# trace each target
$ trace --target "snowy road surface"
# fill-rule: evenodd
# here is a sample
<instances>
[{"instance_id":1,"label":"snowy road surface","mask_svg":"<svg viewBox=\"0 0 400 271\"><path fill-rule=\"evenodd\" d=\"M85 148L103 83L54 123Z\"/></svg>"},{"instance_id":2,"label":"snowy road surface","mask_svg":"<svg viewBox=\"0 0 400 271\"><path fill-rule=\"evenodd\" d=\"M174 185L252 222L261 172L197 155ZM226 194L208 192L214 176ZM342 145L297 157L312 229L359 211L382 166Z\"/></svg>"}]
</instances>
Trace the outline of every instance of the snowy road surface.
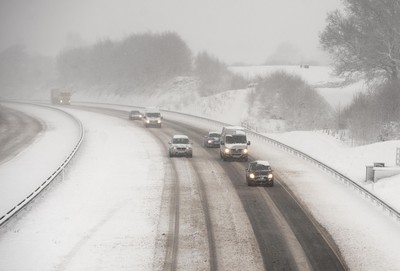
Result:
<instances>
[{"instance_id":1,"label":"snowy road surface","mask_svg":"<svg viewBox=\"0 0 400 271\"><path fill-rule=\"evenodd\" d=\"M35 105L14 103L10 104L5 103L12 108L26 113L20 121L23 128L23 132L12 132L13 136L16 140L12 153L13 159L6 161L0 165L0 217L38 188L63 162L74 147L79 137L79 127L75 121L63 111L41 107ZM23 124L32 117L40 121L45 131L35 134L40 131L37 127L39 121L35 121L31 124ZM27 146L28 141L34 141L34 144Z\"/></svg>"},{"instance_id":2,"label":"snowy road surface","mask_svg":"<svg viewBox=\"0 0 400 271\"><path fill-rule=\"evenodd\" d=\"M28 146L43 129L41 122L30 116L20 111L14 110L8 107L0 106L0 163L3 163L17 155L21 150Z\"/></svg>"},{"instance_id":3,"label":"snowy road surface","mask_svg":"<svg viewBox=\"0 0 400 271\"><path fill-rule=\"evenodd\" d=\"M84 122L86 129L86 138L81 150L66 173L65 178L54 184L14 220L5 225L0 231L0 264L7 270L147 270L168 268L164 255L173 255L178 248L177 261L170 266L184 270L196 260L204 259L211 251L216 251L218 256L217 266L221 269L232 270L250 266L255 270L262 270L262 260L245 211L228 177L221 174L213 176L213 172L219 172L218 163L206 163L207 170L191 170L187 158L170 160L166 158L166 143L149 134L141 127L126 120L109 117L100 117L94 113L71 110ZM270 147L260 147L253 150L259 158L268 154L268 158L287 182L287 186L294 191L311 212L332 235L352 270L398 270L397 256L399 235L398 226L361 198L321 172L317 172L309 165ZM169 233L174 229L169 216L177 214L176 209L168 207L180 205L178 215L192 218L180 224L178 241L170 238ZM220 226L219 230L214 229L214 237L203 233L207 227L207 215ZM216 190L214 194L207 193L212 206L204 206L202 198L207 189ZM218 180L211 183L212 187L202 186L198 179L214 179ZM210 248L205 244L216 238L221 241L216 248ZM175 176L180 176L179 181L186 180L177 187L171 183ZM179 189L179 199L169 196L175 189ZM236 235L229 231L223 232L224 226L234 228ZM196 266L200 270L209 263L200 262ZM204 150L197 148L197 154L201 157ZM174 199L179 201L173 205L167 201ZM23 255L25 261L20 261L17 255ZM375 221L366 227L366 221ZM296 255L297 259L301 259L303 255ZM208 210L209 214L203 214L204 210Z\"/></svg>"}]
</instances>

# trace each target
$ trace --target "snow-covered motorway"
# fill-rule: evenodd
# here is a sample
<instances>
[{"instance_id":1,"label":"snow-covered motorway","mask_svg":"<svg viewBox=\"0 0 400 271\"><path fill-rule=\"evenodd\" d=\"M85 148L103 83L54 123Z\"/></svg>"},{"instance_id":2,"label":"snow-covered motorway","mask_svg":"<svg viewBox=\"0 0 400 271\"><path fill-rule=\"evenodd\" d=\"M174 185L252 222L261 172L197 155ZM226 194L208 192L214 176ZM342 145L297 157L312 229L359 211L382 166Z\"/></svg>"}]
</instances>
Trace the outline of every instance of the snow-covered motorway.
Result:
<instances>
[{"instance_id":1,"label":"snow-covered motorway","mask_svg":"<svg viewBox=\"0 0 400 271\"><path fill-rule=\"evenodd\" d=\"M344 268L331 250L334 246L325 232L317 223L311 223L309 211L300 207L280 182L273 188L248 188L244 181L244 163L224 163L219 160L216 150L202 148L200 143L205 130L177 122L166 116L166 123L162 129L144 129L140 122L128 122L126 111L104 110L100 112L86 111L76 108L66 108L67 111L79 117L85 125L86 137L80 151L67 171L63 180L59 180L14 219L0 229L0 264L7 270L202 270L261 270L265 269L288 270L336 270ZM303 161L290 160L283 154L273 149L264 150L252 142L255 158L271 158L281 179L287 180L291 189L290 179L304 180L304 176L315 178L330 178L319 172L311 174ZM173 133L185 133L191 137L195 146L193 159L167 158L166 144ZM373 265L374 261L361 262L348 247L339 244L351 269L358 270L374 269L385 265ZM343 208L332 203L331 208ZM386 259L391 259L392 255L385 255ZM397 268L389 262L391 268Z\"/></svg>"},{"instance_id":2,"label":"snow-covered motorway","mask_svg":"<svg viewBox=\"0 0 400 271\"><path fill-rule=\"evenodd\" d=\"M10 108L6 108L0 107L0 164L12 158L14 154L15 154L25 146L30 144L39 133L39 132L43 130L42 123L34 118L21 112L22 111L13 110Z\"/></svg>"}]
</instances>

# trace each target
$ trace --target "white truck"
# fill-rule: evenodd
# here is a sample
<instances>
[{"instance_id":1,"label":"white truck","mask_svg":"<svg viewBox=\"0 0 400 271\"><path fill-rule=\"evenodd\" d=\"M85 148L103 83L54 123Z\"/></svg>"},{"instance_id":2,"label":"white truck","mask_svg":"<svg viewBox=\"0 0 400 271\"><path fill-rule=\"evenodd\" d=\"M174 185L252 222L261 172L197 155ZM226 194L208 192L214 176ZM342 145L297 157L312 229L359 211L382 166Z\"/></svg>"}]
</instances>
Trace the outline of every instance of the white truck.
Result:
<instances>
[{"instance_id":1,"label":"white truck","mask_svg":"<svg viewBox=\"0 0 400 271\"><path fill-rule=\"evenodd\" d=\"M143 118L143 122L146 128L149 127L156 127L161 128L162 124L162 118L163 118L159 109L154 107L148 107L147 109L146 107L142 120Z\"/></svg>"},{"instance_id":2,"label":"white truck","mask_svg":"<svg viewBox=\"0 0 400 271\"><path fill-rule=\"evenodd\" d=\"M221 133L220 150L220 156L224 161L229 160L235 160L248 161L249 150L248 147L251 143L247 139L245 128L238 126L227 126L223 128Z\"/></svg>"}]
</instances>

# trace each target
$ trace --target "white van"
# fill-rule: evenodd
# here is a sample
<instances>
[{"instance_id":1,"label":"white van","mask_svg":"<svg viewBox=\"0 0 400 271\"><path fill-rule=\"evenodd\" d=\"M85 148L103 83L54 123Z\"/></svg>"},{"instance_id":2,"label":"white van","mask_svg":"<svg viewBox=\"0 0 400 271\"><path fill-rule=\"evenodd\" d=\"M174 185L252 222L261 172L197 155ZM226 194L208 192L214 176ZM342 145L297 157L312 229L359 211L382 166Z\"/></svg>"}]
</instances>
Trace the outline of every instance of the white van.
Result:
<instances>
[{"instance_id":1,"label":"white van","mask_svg":"<svg viewBox=\"0 0 400 271\"><path fill-rule=\"evenodd\" d=\"M220 150L220 156L224 161L229 160L235 160L248 161L248 146L250 145L250 141L247 141L247 137L246 133L245 128L238 126L227 126L223 128L221 133Z\"/></svg>"}]
</instances>

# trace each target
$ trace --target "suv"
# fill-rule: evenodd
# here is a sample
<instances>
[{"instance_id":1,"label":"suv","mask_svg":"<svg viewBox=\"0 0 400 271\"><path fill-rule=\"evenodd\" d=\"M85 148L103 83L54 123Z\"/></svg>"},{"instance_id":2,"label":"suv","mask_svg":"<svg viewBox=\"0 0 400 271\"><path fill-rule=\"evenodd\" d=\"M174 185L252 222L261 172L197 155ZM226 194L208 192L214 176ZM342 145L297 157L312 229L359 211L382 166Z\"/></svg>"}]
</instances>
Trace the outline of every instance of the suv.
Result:
<instances>
[{"instance_id":1,"label":"suv","mask_svg":"<svg viewBox=\"0 0 400 271\"><path fill-rule=\"evenodd\" d=\"M220 150L220 156L224 161L228 160L237 160L248 161L248 146L250 145L250 141L247 141L247 138L245 130L243 127L235 126L228 126L223 128L221 133Z\"/></svg>"},{"instance_id":2,"label":"suv","mask_svg":"<svg viewBox=\"0 0 400 271\"><path fill-rule=\"evenodd\" d=\"M191 158L193 154L192 148L192 144L189 140L189 138L185 135L174 135L169 143L169 157L180 156L185 156Z\"/></svg>"},{"instance_id":3,"label":"suv","mask_svg":"<svg viewBox=\"0 0 400 271\"><path fill-rule=\"evenodd\" d=\"M246 169L246 181L249 187L251 185L256 185L258 184L272 187L274 184L274 176L273 176L271 167L268 161L258 160L256 160L249 163L247 168Z\"/></svg>"},{"instance_id":4,"label":"suv","mask_svg":"<svg viewBox=\"0 0 400 271\"><path fill-rule=\"evenodd\" d=\"M209 131L208 134L209 135L204 136L203 142L203 146L206 147L217 147L217 149L220 145L220 140L221 134L218 132L213 131Z\"/></svg>"}]
</instances>

